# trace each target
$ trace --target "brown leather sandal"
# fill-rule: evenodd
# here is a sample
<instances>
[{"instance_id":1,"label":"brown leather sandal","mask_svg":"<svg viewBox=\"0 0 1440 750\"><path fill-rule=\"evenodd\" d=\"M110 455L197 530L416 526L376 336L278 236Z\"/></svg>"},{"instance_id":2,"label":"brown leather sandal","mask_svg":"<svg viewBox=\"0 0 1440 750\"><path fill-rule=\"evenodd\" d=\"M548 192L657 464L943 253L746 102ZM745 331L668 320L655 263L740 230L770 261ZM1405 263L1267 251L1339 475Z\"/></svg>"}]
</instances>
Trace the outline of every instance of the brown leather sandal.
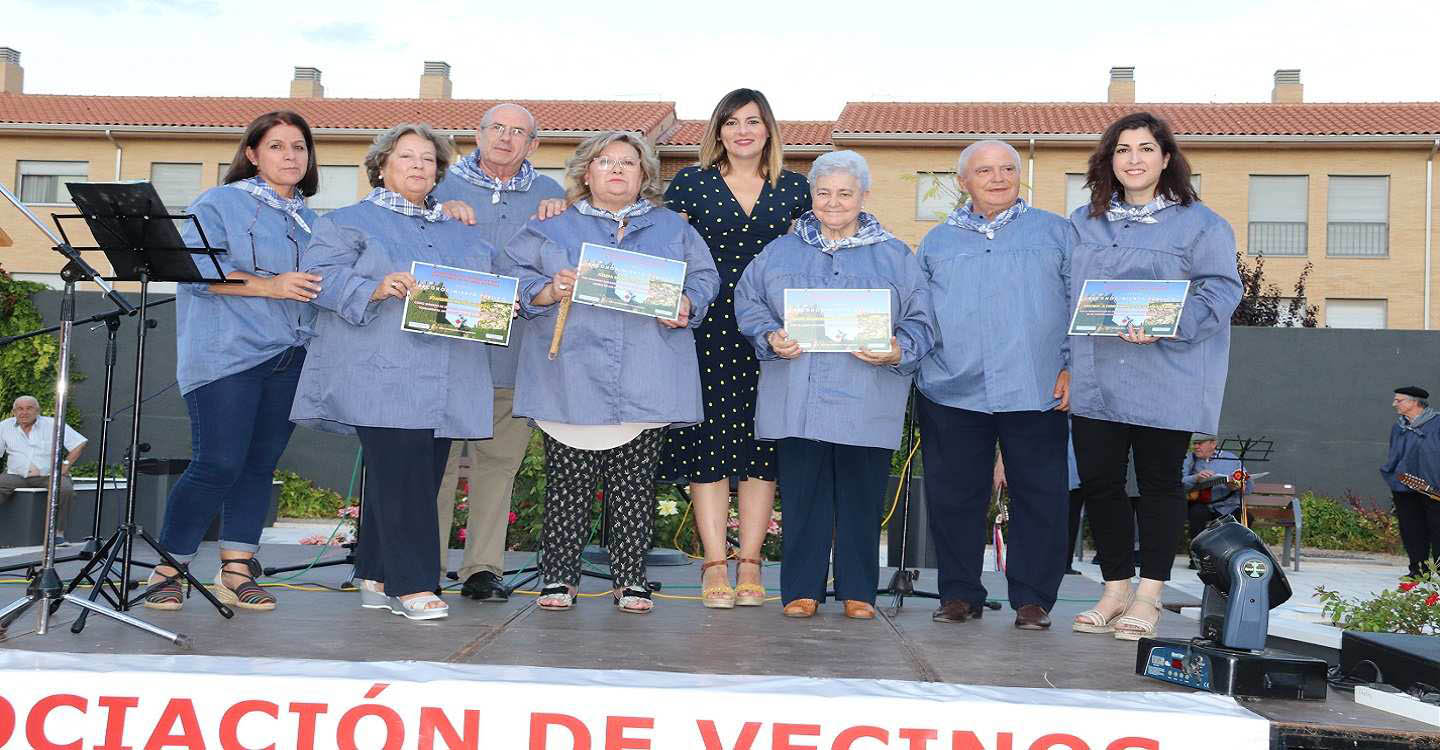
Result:
<instances>
[{"instance_id":1,"label":"brown leather sandal","mask_svg":"<svg viewBox=\"0 0 1440 750\"><path fill-rule=\"evenodd\" d=\"M768 595L764 585L753 583L736 583L734 603L738 606L760 606L764 604ZM752 564L759 567L763 575L764 560L752 558L737 558L737 579L738 581L739 566L743 564Z\"/></svg>"}]
</instances>

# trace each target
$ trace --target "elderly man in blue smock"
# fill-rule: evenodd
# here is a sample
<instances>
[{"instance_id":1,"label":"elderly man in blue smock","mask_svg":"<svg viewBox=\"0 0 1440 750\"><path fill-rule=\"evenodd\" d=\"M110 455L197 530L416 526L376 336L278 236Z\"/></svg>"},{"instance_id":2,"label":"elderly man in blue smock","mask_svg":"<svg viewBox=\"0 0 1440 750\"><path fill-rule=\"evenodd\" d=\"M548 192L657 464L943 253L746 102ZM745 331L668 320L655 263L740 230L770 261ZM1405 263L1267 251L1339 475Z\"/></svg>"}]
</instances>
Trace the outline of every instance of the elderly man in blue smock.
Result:
<instances>
[{"instance_id":1,"label":"elderly man in blue smock","mask_svg":"<svg viewBox=\"0 0 1440 750\"><path fill-rule=\"evenodd\" d=\"M1216 435L1196 434L1192 436L1192 447L1185 457L1181 470L1181 485L1186 492L1188 523L1188 538L1192 541L1212 521L1223 516L1233 516L1239 510L1243 493L1253 490L1253 482L1246 478L1242 481L1232 477L1236 472L1244 470L1241 462L1229 452L1218 448ZM1192 557L1191 569L1199 568Z\"/></svg>"},{"instance_id":2,"label":"elderly man in blue smock","mask_svg":"<svg viewBox=\"0 0 1440 750\"><path fill-rule=\"evenodd\" d=\"M1016 628L1046 630L1066 566L1068 357L1066 342L1069 304L1070 254L1076 234L1064 217L1031 207L1020 196L1020 157L1013 147L1001 141L985 140L966 147L957 160L957 182L970 199L924 237L917 253L931 293L937 331L935 347L919 366L917 414L922 436L928 523L937 551L940 604L931 619L952 624L981 616L987 593L981 579L996 441L1009 468L1010 518L1006 577Z\"/></svg>"},{"instance_id":3,"label":"elderly man in blue smock","mask_svg":"<svg viewBox=\"0 0 1440 750\"><path fill-rule=\"evenodd\" d=\"M1417 386L1406 386L1395 389L1392 405L1398 416L1391 428L1387 461L1379 471L1392 491L1393 509L1409 564L1408 575L1413 578L1425 574L1429 565L1440 564L1440 502L1399 481L1399 475L1409 474L1435 487L1440 487L1440 420L1436 420L1437 412L1428 404L1429 392Z\"/></svg>"},{"instance_id":4,"label":"elderly man in blue smock","mask_svg":"<svg viewBox=\"0 0 1440 750\"><path fill-rule=\"evenodd\" d=\"M188 410L192 442L191 462L169 492L159 542L176 562L189 566L216 515L220 517L220 572L215 579L215 596L230 605L252 611L274 610L277 598L255 582L263 569L255 558L269 502L273 473L294 429L288 416L317 313L311 302L320 290L320 278L301 269L302 258L318 217L304 202L317 191L319 175L312 134L306 121L295 112L279 111L259 115L246 129L220 185L204 192L187 209L199 220L183 224L182 235L188 246L201 247L201 229L210 246L227 251L217 258L227 284L187 283L177 287L177 381ZM143 597L146 608L180 610L184 600L179 572L165 563L156 566ZM196 257L198 267L214 272L209 258Z\"/></svg>"},{"instance_id":5,"label":"elderly man in blue smock","mask_svg":"<svg viewBox=\"0 0 1440 750\"><path fill-rule=\"evenodd\" d=\"M629 132L602 132L583 141L566 164L568 209L551 219L530 221L505 248L510 273L519 277L520 314L534 319L532 329L521 343L513 412L532 420L545 435L546 489L541 565L544 586L537 605L546 610L569 610L579 587L581 549L589 535L591 507L597 482L603 482L615 605L626 613L647 613L652 607L644 559L651 543L655 505L654 480L663 434L667 426L695 424L704 418L693 332L718 291L719 276L704 240L679 214L656 205L661 192L658 158L651 143ZM558 319L574 289L580 253L585 242L687 263L677 319L665 319L591 305L570 307L561 346L552 360L550 350Z\"/></svg>"},{"instance_id":6,"label":"elderly man in blue smock","mask_svg":"<svg viewBox=\"0 0 1440 750\"><path fill-rule=\"evenodd\" d=\"M811 617L825 599L833 539L834 589L847 617L872 620L878 581L878 539L891 454L899 445L912 372L932 345L929 294L913 252L862 209L872 180L865 160L853 151L838 151L817 158L809 174L812 208L798 219L793 231L770 242L745 270L733 295L739 331L751 341L761 364L754 429L756 439L776 441L783 530L782 598L786 617ZM855 289L888 291L892 332L888 351L806 352L785 327L786 289Z\"/></svg>"},{"instance_id":7,"label":"elderly man in blue smock","mask_svg":"<svg viewBox=\"0 0 1440 750\"><path fill-rule=\"evenodd\" d=\"M502 602L509 598L502 581L505 543L515 475L524 457L532 430L526 420L512 418L512 406L520 343L531 326L522 318L512 322L508 346L487 346L494 389L493 438L482 441L457 441L452 444L437 498L442 572L446 571L451 528L463 450L469 451L468 515L462 564L458 571L464 596L483 601ZM563 199L564 189L551 178L539 173L528 160L538 146L538 122L528 110L518 104L498 104L486 112L474 137L478 147L451 165L447 178L432 193L441 202L459 201L467 205L481 236L502 254L507 243L547 200Z\"/></svg>"},{"instance_id":8,"label":"elderly man in blue smock","mask_svg":"<svg viewBox=\"0 0 1440 750\"><path fill-rule=\"evenodd\" d=\"M1118 336L1072 336L1072 432L1085 507L1090 519L1105 587L1098 605L1076 616L1072 628L1078 632L1109 633L1125 641L1153 635L1160 615L1160 594L1170 574L1187 515L1180 473L1192 432L1217 433L1228 369L1231 316L1241 297L1233 230L1225 220L1201 202L1191 182L1191 170L1167 123L1148 113L1138 111L1111 123L1089 160L1087 179L1092 201L1070 215L1079 236L1072 259L1072 300L1088 279L1183 280L1191 281L1175 337L1157 338L1132 327ZM1141 499L1133 507L1126 488L1131 456ZM1136 525L1139 531L1140 581L1132 593L1129 583L1135 572Z\"/></svg>"},{"instance_id":9,"label":"elderly man in blue smock","mask_svg":"<svg viewBox=\"0 0 1440 750\"><path fill-rule=\"evenodd\" d=\"M447 217L431 193L449 161L448 143L424 124L401 124L378 136L363 161L373 190L358 203L329 213L319 221L303 264L306 271L320 276L322 290L313 303L322 310L291 413L294 422L324 431L358 435L370 477L362 514L355 572L363 607L388 610L416 621L447 616L449 607L431 593L439 576L435 500L452 439L489 438L492 428L492 384L486 344L404 331L399 325L406 296L417 282L410 272L414 261L489 272L494 249L478 229Z\"/></svg>"}]
</instances>

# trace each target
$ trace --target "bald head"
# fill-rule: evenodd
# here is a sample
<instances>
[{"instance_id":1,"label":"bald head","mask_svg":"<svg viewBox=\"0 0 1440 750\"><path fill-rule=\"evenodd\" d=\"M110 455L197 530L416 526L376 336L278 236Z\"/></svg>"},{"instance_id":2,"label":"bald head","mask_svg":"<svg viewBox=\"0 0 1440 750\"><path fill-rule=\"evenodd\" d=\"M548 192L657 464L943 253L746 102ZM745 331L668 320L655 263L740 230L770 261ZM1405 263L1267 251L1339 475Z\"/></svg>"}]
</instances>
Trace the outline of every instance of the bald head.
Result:
<instances>
[{"instance_id":1,"label":"bald head","mask_svg":"<svg viewBox=\"0 0 1440 750\"><path fill-rule=\"evenodd\" d=\"M534 116L524 107L510 102L492 106L482 118L481 124L476 134L476 142L479 152L481 168L495 178L504 181L515 175L538 146L537 134L538 124Z\"/></svg>"},{"instance_id":2,"label":"bald head","mask_svg":"<svg viewBox=\"0 0 1440 750\"><path fill-rule=\"evenodd\" d=\"M496 123L496 116L503 112L512 113L524 118L528 124L520 126L526 128L530 138L534 137L538 129L538 122L532 113L523 106L513 103L502 103L493 106L483 115L480 125L481 130Z\"/></svg>"}]
</instances>

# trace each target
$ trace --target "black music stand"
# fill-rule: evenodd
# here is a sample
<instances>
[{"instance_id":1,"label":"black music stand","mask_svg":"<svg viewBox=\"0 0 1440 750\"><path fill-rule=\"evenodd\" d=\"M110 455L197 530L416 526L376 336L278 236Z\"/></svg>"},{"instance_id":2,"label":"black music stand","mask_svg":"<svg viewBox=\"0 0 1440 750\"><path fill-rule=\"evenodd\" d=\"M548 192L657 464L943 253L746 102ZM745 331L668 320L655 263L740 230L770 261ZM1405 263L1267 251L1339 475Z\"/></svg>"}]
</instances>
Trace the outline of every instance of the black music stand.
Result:
<instances>
[{"instance_id":1,"label":"black music stand","mask_svg":"<svg viewBox=\"0 0 1440 750\"><path fill-rule=\"evenodd\" d=\"M75 282L83 280L95 281L121 313L130 314L136 309L104 281L67 240L56 236L11 192L0 184L0 196L15 206L21 213L54 242L54 249L68 260L61 272L64 285L60 316L55 415L50 448L51 468L47 491L46 517L41 568L32 576L25 595L0 610L0 638L12 623L32 606L39 604L36 635L47 635L51 617L66 601L81 608L81 620L92 611L105 617L158 636L184 649L190 646L189 636L165 630L123 613L98 605L93 601L102 587L97 584L93 595L87 600L64 590L55 568L55 521L57 516L66 409L69 390L69 368L75 305Z\"/></svg>"},{"instance_id":2,"label":"black music stand","mask_svg":"<svg viewBox=\"0 0 1440 750\"><path fill-rule=\"evenodd\" d=\"M198 590L224 617L233 617L233 611L191 575L187 565L179 564L135 519L137 484L136 464L140 453L139 431L142 416L144 369L147 328L148 286L151 281L228 283L216 256L226 251L211 247L195 215L171 215L151 183L66 183L80 214L55 216L57 225L64 236L63 219L83 219L116 273L107 280L140 282L140 297L135 366L135 384L129 449L126 456L127 494L124 520L72 583L71 588L98 569L101 578L108 579L118 559L121 565L117 609L127 611L136 599L143 599L165 582L156 583L132 597L129 590L134 544L137 536L156 553L164 564L177 570L192 592ZM175 220L192 221L202 246L197 248L187 247L176 227ZM202 275L194 260L195 255L204 255L213 267L214 277ZM86 626L84 612L70 628L77 634ZM98 584L91 592L91 602L102 592Z\"/></svg>"},{"instance_id":3,"label":"black music stand","mask_svg":"<svg viewBox=\"0 0 1440 750\"><path fill-rule=\"evenodd\" d=\"M1223 438L1216 451L1229 451L1240 464L1242 472L1249 473L1245 466L1249 462L1269 462L1275 442L1263 436L1256 438L1237 436L1233 438Z\"/></svg>"}]
</instances>

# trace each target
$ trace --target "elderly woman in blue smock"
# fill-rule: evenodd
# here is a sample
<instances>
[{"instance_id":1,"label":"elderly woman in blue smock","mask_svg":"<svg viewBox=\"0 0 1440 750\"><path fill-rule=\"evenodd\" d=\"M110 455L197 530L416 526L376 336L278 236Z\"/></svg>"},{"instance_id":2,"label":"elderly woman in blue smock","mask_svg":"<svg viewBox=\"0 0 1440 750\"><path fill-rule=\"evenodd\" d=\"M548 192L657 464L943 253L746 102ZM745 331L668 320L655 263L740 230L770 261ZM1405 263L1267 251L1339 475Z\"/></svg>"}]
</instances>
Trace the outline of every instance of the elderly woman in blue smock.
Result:
<instances>
[{"instance_id":1,"label":"elderly woman in blue smock","mask_svg":"<svg viewBox=\"0 0 1440 750\"><path fill-rule=\"evenodd\" d=\"M543 432L546 455L546 491L541 564L544 586L537 606L559 611L572 606L580 578L580 554L590 530L590 510L598 480L603 482L616 607L628 613L646 613L652 608L644 561L652 539L655 474L665 427L698 423L704 417L693 332L718 291L719 275L703 239L681 216L656 204L661 193L658 158L650 143L631 133L603 132L583 141L566 165L568 209L552 219L531 221L507 246L506 255L520 281L520 313L535 320L521 345L513 414L531 419ZM549 356L561 304L573 291L582 244L588 242L687 263L678 320L659 319L605 308L579 305L571 307L556 358Z\"/></svg>"},{"instance_id":2,"label":"elderly woman in blue smock","mask_svg":"<svg viewBox=\"0 0 1440 750\"><path fill-rule=\"evenodd\" d=\"M358 435L369 472L355 570L363 607L388 610L415 620L445 617L449 608L431 592L439 580L436 496L452 440L490 437L493 392L486 344L408 332L399 325L406 296L417 282L410 272L414 261L490 272L493 249L476 227L448 219L430 193L444 175L450 152L447 142L425 125L401 124L378 136L363 161L373 190L358 203L327 214L318 224L303 266L322 278L315 340L299 384L291 419L319 430Z\"/></svg>"},{"instance_id":3,"label":"elderly woman in blue smock","mask_svg":"<svg viewBox=\"0 0 1440 750\"><path fill-rule=\"evenodd\" d=\"M1180 472L1192 432L1216 434L1228 370L1231 316L1241 297L1234 236L1229 223L1200 202L1191 182L1191 170L1167 123L1147 112L1129 114L1109 125L1089 162L1087 181L1093 199L1070 216L1079 236L1072 258L1072 302L1088 279L1189 280L1191 284L1175 337L1158 339L1132 328L1118 337L1070 336L1072 371L1070 396L1073 442L1085 505L1090 518L1105 587L1099 603L1076 617L1072 628L1081 632L1112 633L1123 641L1153 635L1160 615L1159 597L1172 566L1187 516ZM1127 469L1131 456L1141 499L1133 509L1127 493ZM1138 523L1140 582L1132 593L1129 582L1135 571L1134 531Z\"/></svg>"},{"instance_id":4,"label":"elderly woman in blue smock","mask_svg":"<svg viewBox=\"0 0 1440 750\"><path fill-rule=\"evenodd\" d=\"M269 502L273 472L294 428L288 417L316 312L310 302L319 290L318 277L300 271L300 259L317 218L303 200L317 191L318 178L311 131L303 118L293 112L277 111L257 117L247 128L221 186L205 191L187 210L197 217L210 246L228 251L218 257L222 273L232 284L180 284L177 290L177 380L189 414L192 436L192 460L169 494L159 545L176 561L188 567L215 515L220 514L220 571L215 578L215 597L230 605L251 610L272 610L277 600L254 581L262 570L254 559ZM143 603L153 609L176 610L184 603L178 570L163 564L156 567ZM202 246L193 222L184 224L183 236L189 246ZM202 270L215 270L208 258L196 257Z\"/></svg>"},{"instance_id":5,"label":"elderly woman in blue smock","mask_svg":"<svg viewBox=\"0 0 1440 750\"><path fill-rule=\"evenodd\" d=\"M794 231L769 243L743 273L734 296L739 331L751 341L761 362L754 437L776 441L783 526L782 598L786 617L811 617L824 599L833 539L835 597L843 601L846 617L871 619L878 582L878 548L882 508L892 452L899 447L906 402L912 375L934 342L927 282L912 251L862 209L870 184L868 165L855 151L839 151L818 157L809 174L813 209L798 218ZM893 333L888 351L806 353L784 328L784 301L786 289L888 289Z\"/></svg>"}]
</instances>

